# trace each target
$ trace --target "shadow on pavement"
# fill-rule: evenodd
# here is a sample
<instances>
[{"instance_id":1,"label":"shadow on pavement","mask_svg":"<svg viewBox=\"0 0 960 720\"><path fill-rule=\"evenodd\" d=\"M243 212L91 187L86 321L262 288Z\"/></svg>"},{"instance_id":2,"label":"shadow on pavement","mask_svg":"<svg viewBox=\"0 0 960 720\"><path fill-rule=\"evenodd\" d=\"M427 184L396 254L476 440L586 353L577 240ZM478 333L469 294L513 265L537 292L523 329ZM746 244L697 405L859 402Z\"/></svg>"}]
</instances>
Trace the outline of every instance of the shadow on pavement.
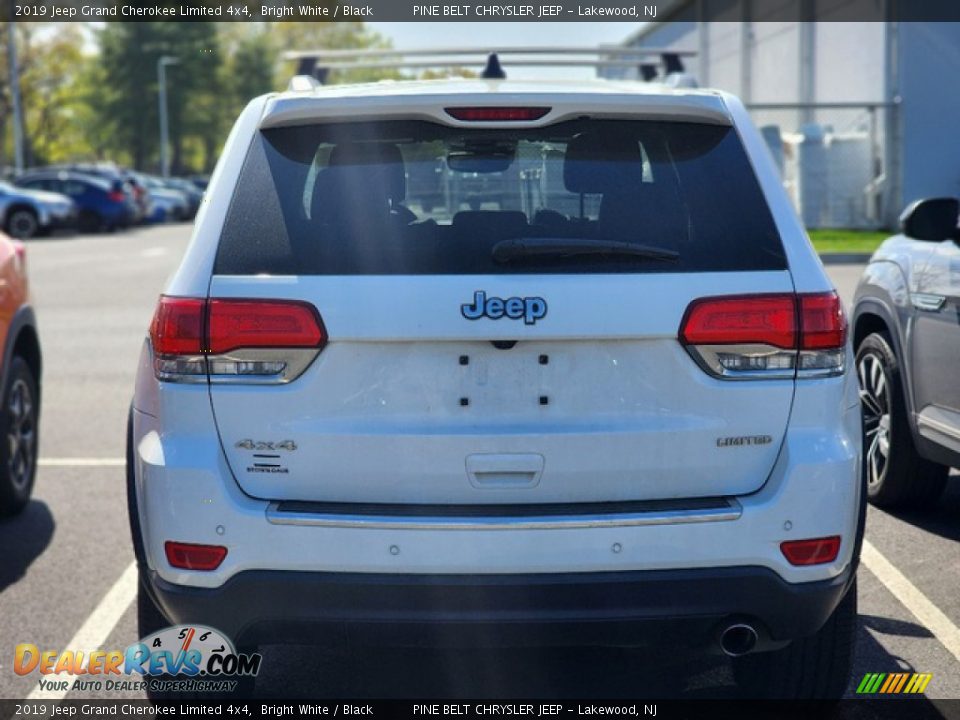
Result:
<instances>
[{"instance_id":1,"label":"shadow on pavement","mask_svg":"<svg viewBox=\"0 0 960 720\"><path fill-rule=\"evenodd\" d=\"M925 627L918 624L894 619L868 615L860 615L859 620L861 625L883 634L922 638L932 638L935 636Z\"/></svg>"},{"instance_id":2,"label":"shadow on pavement","mask_svg":"<svg viewBox=\"0 0 960 720\"><path fill-rule=\"evenodd\" d=\"M45 503L33 499L20 514L14 517L0 521L0 583L0 592L21 579L32 562L43 553L50 543L54 534L55 524L52 514Z\"/></svg>"},{"instance_id":3,"label":"shadow on pavement","mask_svg":"<svg viewBox=\"0 0 960 720\"><path fill-rule=\"evenodd\" d=\"M857 687L865 675L875 673L929 672L930 668L914 667L906 660L890 653L868 632L868 628L881 632L888 632L875 627L877 620L887 627L896 628L895 634L926 638L929 634L925 629L910 623L871 616L860 616L858 625L857 651L847 697L829 717L845 720L876 719L890 718L908 720L929 720L958 717L953 711L960 710L960 705L953 705L945 712L923 695L855 695Z\"/></svg>"},{"instance_id":4,"label":"shadow on pavement","mask_svg":"<svg viewBox=\"0 0 960 720\"><path fill-rule=\"evenodd\" d=\"M953 473L949 478L945 489L942 495L934 504L927 508L895 511L885 510L883 511L898 519L926 531L954 541L960 541L960 475Z\"/></svg>"},{"instance_id":5,"label":"shadow on pavement","mask_svg":"<svg viewBox=\"0 0 960 720\"><path fill-rule=\"evenodd\" d=\"M256 691L258 696L280 699L306 697L388 699L530 699L625 698L635 701L646 699L743 699L734 683L729 661L723 657L679 653L669 648L636 650L589 648L564 648L497 650L423 650L362 648L348 654L326 653L322 648L269 646L262 649L264 660ZM862 616L858 624L857 655L847 696L852 698L859 680L867 673L913 671L904 661L888 653L869 631L917 637L930 635L916 624L872 616ZM843 702L843 717L872 717L856 708L857 702ZM918 711L925 698L912 698Z\"/></svg>"}]
</instances>

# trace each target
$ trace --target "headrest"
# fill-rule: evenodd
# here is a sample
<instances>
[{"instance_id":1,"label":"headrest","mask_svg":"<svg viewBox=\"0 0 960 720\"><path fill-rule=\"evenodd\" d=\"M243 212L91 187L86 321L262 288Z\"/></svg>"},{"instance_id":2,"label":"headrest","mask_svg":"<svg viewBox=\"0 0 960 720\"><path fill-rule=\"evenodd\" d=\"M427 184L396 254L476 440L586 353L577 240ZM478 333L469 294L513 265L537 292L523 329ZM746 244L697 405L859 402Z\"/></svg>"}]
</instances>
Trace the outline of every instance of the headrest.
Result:
<instances>
[{"instance_id":1,"label":"headrest","mask_svg":"<svg viewBox=\"0 0 960 720\"><path fill-rule=\"evenodd\" d=\"M406 187L404 162L398 145L387 143L340 143L331 150L328 163L329 168L346 167L345 173L363 178L369 192L382 193L390 200L397 202L404 200Z\"/></svg>"},{"instance_id":2,"label":"headrest","mask_svg":"<svg viewBox=\"0 0 960 720\"><path fill-rule=\"evenodd\" d=\"M568 142L564 159L564 185L569 192L580 194L601 194L629 187L639 186L643 178L643 158L638 139L607 133L581 133Z\"/></svg>"},{"instance_id":3,"label":"headrest","mask_svg":"<svg viewBox=\"0 0 960 720\"><path fill-rule=\"evenodd\" d=\"M469 232L480 233L498 238L521 236L527 231L527 216L521 211L482 211L460 211L453 216L452 226L462 232Z\"/></svg>"}]
</instances>

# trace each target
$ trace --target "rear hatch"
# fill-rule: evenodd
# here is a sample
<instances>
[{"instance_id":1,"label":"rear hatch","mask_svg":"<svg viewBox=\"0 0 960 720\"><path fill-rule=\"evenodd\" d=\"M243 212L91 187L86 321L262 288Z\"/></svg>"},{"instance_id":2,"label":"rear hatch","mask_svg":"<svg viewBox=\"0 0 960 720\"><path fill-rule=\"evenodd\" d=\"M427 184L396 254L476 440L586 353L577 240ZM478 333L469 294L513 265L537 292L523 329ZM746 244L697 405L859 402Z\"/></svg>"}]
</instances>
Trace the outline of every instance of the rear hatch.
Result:
<instances>
[{"instance_id":1,"label":"rear hatch","mask_svg":"<svg viewBox=\"0 0 960 720\"><path fill-rule=\"evenodd\" d=\"M785 432L794 390L793 377L729 380L712 375L677 338L686 310L698 298L794 291L779 236L735 130L707 123L585 118L541 127L464 128L423 121L317 124L261 130L251 147L225 223L209 297L236 300L209 327L226 336L210 360L212 405L226 457L241 488L252 496L275 500L425 504L578 503L740 495L761 488L772 468ZM244 329L270 334L270 300L305 302L285 326L291 336L271 338L261 350L242 350ZM431 178L407 184L405 168L420 162L438 168Z\"/></svg>"}]
</instances>

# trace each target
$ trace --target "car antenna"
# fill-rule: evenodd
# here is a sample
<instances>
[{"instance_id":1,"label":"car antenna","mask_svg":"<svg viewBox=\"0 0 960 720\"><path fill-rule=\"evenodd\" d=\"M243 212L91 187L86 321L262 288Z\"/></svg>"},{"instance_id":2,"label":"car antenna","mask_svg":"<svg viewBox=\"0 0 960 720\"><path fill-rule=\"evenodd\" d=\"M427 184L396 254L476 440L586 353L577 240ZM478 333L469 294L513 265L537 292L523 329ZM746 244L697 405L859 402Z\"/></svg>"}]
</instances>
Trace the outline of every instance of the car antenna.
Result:
<instances>
[{"instance_id":1,"label":"car antenna","mask_svg":"<svg viewBox=\"0 0 960 720\"><path fill-rule=\"evenodd\" d=\"M482 79L506 79L506 74L500 63L497 53L490 53L487 60L487 63L481 75Z\"/></svg>"}]
</instances>

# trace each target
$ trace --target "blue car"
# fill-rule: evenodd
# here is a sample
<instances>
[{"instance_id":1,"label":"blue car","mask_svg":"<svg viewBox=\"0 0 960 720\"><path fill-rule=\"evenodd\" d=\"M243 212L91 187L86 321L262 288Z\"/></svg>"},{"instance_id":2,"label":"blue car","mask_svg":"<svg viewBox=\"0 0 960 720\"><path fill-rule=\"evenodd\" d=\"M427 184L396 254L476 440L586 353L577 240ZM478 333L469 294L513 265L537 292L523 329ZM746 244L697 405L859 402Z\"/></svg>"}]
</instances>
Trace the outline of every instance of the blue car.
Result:
<instances>
[{"instance_id":1,"label":"blue car","mask_svg":"<svg viewBox=\"0 0 960 720\"><path fill-rule=\"evenodd\" d=\"M124 188L123 183L65 170L32 171L15 179L18 186L32 189L56 192L69 196L78 208L78 225L81 230L89 232L105 231L109 232L115 229L128 227L136 218L137 210L133 196Z\"/></svg>"}]
</instances>

